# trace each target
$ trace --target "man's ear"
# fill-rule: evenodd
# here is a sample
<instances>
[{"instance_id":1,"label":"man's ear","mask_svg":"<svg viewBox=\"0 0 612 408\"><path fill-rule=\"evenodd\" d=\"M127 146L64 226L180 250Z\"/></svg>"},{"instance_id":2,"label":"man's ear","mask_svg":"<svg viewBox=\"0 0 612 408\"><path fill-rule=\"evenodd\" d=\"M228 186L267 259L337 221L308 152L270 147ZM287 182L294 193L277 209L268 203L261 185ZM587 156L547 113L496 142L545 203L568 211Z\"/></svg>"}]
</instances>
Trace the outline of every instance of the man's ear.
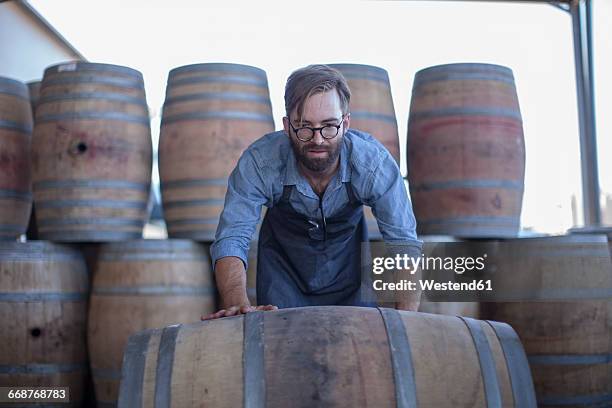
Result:
<instances>
[{"instance_id":1,"label":"man's ear","mask_svg":"<svg viewBox=\"0 0 612 408\"><path fill-rule=\"evenodd\" d=\"M286 134L289 138L290 133L289 132L289 119L287 117L283 117L283 127Z\"/></svg>"},{"instance_id":2,"label":"man's ear","mask_svg":"<svg viewBox=\"0 0 612 408\"><path fill-rule=\"evenodd\" d=\"M345 133L347 132L350 127L350 112L346 114L345 121Z\"/></svg>"}]
</instances>

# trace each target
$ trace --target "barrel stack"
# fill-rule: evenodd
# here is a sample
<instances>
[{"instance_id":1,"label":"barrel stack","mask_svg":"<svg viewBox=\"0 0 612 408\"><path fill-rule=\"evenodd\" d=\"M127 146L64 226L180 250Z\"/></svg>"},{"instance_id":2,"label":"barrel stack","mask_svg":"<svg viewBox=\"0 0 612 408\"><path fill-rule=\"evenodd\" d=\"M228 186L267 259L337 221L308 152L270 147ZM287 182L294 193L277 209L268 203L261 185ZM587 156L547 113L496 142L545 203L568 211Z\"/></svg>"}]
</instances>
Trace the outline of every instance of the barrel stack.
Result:
<instances>
[{"instance_id":1,"label":"barrel stack","mask_svg":"<svg viewBox=\"0 0 612 408\"><path fill-rule=\"evenodd\" d=\"M428 241L427 236L444 236L455 240L517 237L519 229L524 180L525 152L521 114L512 71L506 67L491 64L461 63L430 67L418 71L414 78L408 123L407 146L408 184L419 235ZM422 301L422 311L439 311L443 313L478 316L477 306L466 302L430 302Z\"/></svg>"},{"instance_id":2,"label":"barrel stack","mask_svg":"<svg viewBox=\"0 0 612 408\"><path fill-rule=\"evenodd\" d=\"M4 316L0 338L8 346L0 358L2 385L49 385L70 387L73 406L80 406L84 396L95 393L98 407L116 406L121 360L128 337L139 330L197 321L201 315L216 310L216 298L207 248L195 242L176 240L142 240L151 180L151 134L142 73L128 67L84 62L71 62L48 67L41 83L30 83L31 95L25 85L7 79L0 82L0 123L2 150L12 152L14 167L6 179L12 194L2 194L1 199L10 198L11 209L3 200L0 215L3 231L9 231L5 220L23 223L8 237L14 240L25 231L33 188L37 208L36 217L39 238L60 242L65 245L42 241L0 243L0 268L9 278L0 281L0 307ZM35 121L30 162L30 135L32 131L32 111ZM88 367L93 375L93 385L87 386Z\"/></svg>"},{"instance_id":3,"label":"barrel stack","mask_svg":"<svg viewBox=\"0 0 612 408\"><path fill-rule=\"evenodd\" d=\"M98 407L191 406L231 407L242 406L448 406L537 406L560 406L611 403L612 306L608 283L612 270L583 259L611 260L605 249L590 259L593 249L606 243L599 236L517 239L522 201L525 153L520 112L512 70L491 64L452 64L421 70L415 78L408 133L408 179L420 236L442 235L481 242L495 257L497 277L511 286L516 268L526 268L538 301L483 303L482 316L512 324L470 319L479 313L456 303L423 305L431 311L460 317L356 307L312 307L254 314L198 323L200 315L218 310L209 246L215 234L230 173L247 145L274 129L266 72L252 66L218 63L188 65L170 70L162 119L159 152L162 198L169 240L142 240L151 180L151 134L142 74L131 68L107 64L72 62L47 68L37 96L36 85L0 78L0 148L8 153L7 172L0 173L0 237L14 241L0 243L0 343L6 345L0 353L0 385L70 386L72 406L79 406L87 392L87 371L91 372ZM351 126L375 135L399 162L397 127L387 71L373 66L337 64L353 91ZM574 292L571 300L547 297L537 283L566 279L585 283L589 290ZM50 241L15 242L27 227L33 195L39 237ZM257 241L251 243L247 276L248 296L255 305ZM504 253L499 243L517 244L520 249Z\"/></svg>"},{"instance_id":4,"label":"barrel stack","mask_svg":"<svg viewBox=\"0 0 612 408\"><path fill-rule=\"evenodd\" d=\"M448 236L489 255L488 263L494 272L493 286L507 290L514 289L514 298L505 299L482 297L480 317L509 323L523 342L533 376L539 407L608 406L612 401L612 366L609 358L612 352L612 283L612 269L605 236L559 236L535 238L518 238L524 184L525 150L521 116L513 73L509 68L490 64L461 63L430 67L417 72L414 79L407 140L408 181L419 234L427 243L429 234Z\"/></svg>"}]
</instances>

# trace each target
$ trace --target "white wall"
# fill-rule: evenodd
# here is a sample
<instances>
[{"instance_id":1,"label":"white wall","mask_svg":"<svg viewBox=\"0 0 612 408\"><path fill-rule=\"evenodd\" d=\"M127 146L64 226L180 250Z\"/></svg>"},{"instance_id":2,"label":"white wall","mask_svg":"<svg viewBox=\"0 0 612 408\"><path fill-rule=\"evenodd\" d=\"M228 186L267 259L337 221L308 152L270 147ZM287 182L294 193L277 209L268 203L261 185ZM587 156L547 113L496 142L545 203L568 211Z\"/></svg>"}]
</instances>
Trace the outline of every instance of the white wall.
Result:
<instances>
[{"instance_id":1,"label":"white wall","mask_svg":"<svg viewBox=\"0 0 612 408\"><path fill-rule=\"evenodd\" d=\"M64 61L78 59L78 56L57 38L44 28L42 24L13 1L0 3L0 76L7 77L27 82L41 79L45 68L56 63Z\"/></svg>"}]
</instances>

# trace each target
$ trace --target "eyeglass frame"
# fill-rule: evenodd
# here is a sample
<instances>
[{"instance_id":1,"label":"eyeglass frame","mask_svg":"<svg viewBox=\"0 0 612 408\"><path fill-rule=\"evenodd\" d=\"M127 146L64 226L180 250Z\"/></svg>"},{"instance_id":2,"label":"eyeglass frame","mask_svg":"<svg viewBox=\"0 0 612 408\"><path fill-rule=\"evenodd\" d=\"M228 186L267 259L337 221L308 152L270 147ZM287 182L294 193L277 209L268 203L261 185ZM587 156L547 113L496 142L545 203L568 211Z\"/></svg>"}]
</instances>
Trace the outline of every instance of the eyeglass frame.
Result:
<instances>
[{"instance_id":1,"label":"eyeglass frame","mask_svg":"<svg viewBox=\"0 0 612 408\"><path fill-rule=\"evenodd\" d=\"M342 127L346 118L347 114L343 114L340 119L340 124L336 125L326 125L321 127L315 128L304 126L296 129L291 122L290 116L286 118L291 128L294 132L296 136L296 138L302 142L308 142L315 138L316 131L318 131L323 139L328 140L333 139L338 136L340 128ZM322 130L327 127L336 127L336 134L331 137L327 137L323 135ZM298 135L298 131L303 129L309 129L312 134L310 138L306 139L301 139Z\"/></svg>"}]
</instances>

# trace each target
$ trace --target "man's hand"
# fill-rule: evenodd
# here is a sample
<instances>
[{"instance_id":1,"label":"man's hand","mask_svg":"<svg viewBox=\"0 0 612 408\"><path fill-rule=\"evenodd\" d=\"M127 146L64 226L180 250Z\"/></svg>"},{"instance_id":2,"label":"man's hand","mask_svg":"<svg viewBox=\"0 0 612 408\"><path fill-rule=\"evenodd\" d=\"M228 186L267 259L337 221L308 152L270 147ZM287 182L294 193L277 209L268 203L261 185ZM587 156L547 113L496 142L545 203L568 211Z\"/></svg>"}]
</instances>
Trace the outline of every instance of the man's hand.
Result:
<instances>
[{"instance_id":1,"label":"man's hand","mask_svg":"<svg viewBox=\"0 0 612 408\"><path fill-rule=\"evenodd\" d=\"M243 305L241 306L232 306L226 309L222 309L214 313L207 315L202 316L200 320L209 320L237 315L244 314L255 311L265 311L278 310L278 307L273 305L257 306Z\"/></svg>"}]
</instances>

